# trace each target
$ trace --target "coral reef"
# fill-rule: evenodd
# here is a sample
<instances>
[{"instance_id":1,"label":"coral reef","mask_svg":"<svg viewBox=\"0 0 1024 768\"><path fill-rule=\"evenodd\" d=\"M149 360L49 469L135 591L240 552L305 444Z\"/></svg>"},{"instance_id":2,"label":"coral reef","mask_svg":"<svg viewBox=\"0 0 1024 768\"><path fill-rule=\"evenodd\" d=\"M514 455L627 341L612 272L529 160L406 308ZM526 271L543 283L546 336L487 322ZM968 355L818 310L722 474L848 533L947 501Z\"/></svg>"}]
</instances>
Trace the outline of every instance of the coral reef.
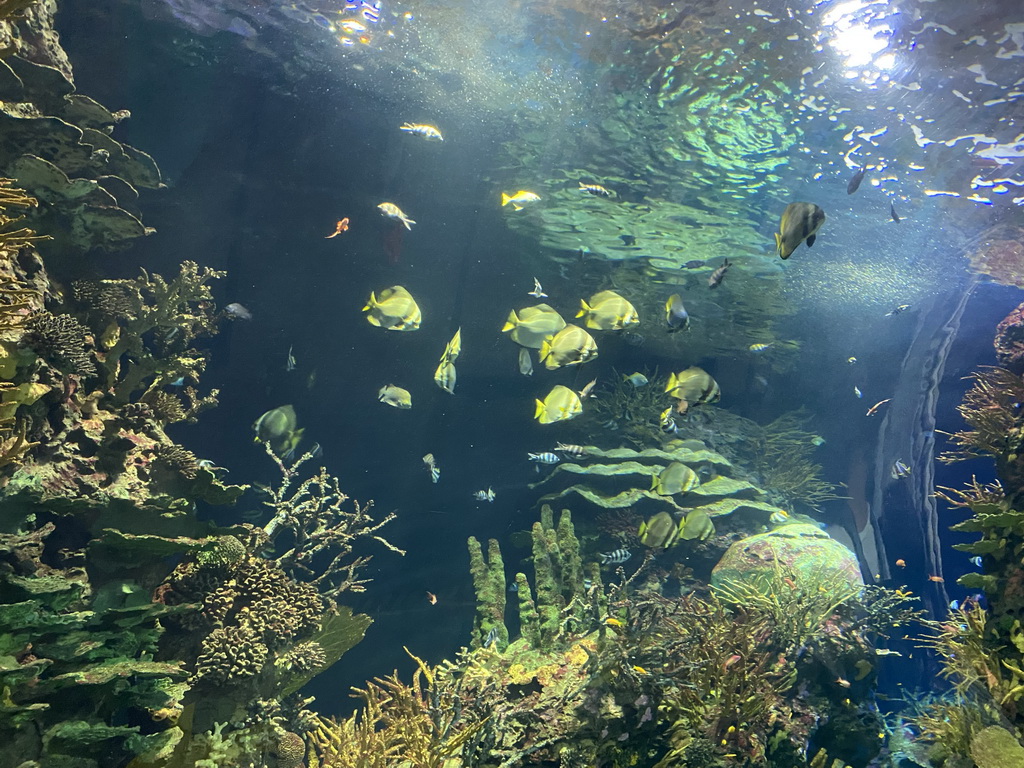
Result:
<instances>
[{"instance_id":1,"label":"coral reef","mask_svg":"<svg viewBox=\"0 0 1024 768\"><path fill-rule=\"evenodd\" d=\"M837 487L821 478L822 467L811 459L816 446L813 442L815 435L806 429L810 418L803 412L797 411L784 415L764 426L754 448L754 460L752 465L761 479L762 486L769 491L769 497L781 505L791 508L801 504L813 511L819 511L822 503L840 498L835 492Z\"/></svg>"},{"instance_id":2,"label":"coral reef","mask_svg":"<svg viewBox=\"0 0 1024 768\"><path fill-rule=\"evenodd\" d=\"M84 377L96 375L96 367L88 350L87 330L73 317L65 314L55 315L45 310L38 310L29 314L25 322L25 333L23 340L37 355L64 372Z\"/></svg>"},{"instance_id":3,"label":"coral reef","mask_svg":"<svg viewBox=\"0 0 1024 768\"><path fill-rule=\"evenodd\" d=\"M998 324L994 344L999 365L1017 375L1024 375L1024 304L1021 304L1012 311Z\"/></svg>"}]
</instances>

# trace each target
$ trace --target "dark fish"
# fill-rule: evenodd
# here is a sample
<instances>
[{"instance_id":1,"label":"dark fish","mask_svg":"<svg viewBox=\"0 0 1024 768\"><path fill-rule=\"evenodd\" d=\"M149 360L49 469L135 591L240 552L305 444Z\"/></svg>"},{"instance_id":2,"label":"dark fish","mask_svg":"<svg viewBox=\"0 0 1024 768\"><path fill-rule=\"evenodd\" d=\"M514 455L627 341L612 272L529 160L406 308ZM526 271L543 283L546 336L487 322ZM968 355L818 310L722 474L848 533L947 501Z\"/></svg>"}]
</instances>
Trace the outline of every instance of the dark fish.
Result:
<instances>
[{"instance_id":1,"label":"dark fish","mask_svg":"<svg viewBox=\"0 0 1024 768\"><path fill-rule=\"evenodd\" d=\"M852 194L857 191L865 176L867 171L866 166L858 170L850 180L847 187L847 195Z\"/></svg>"},{"instance_id":2,"label":"dark fish","mask_svg":"<svg viewBox=\"0 0 1024 768\"><path fill-rule=\"evenodd\" d=\"M236 320L250 321L253 319L253 315L249 310L239 303L231 303L224 307L223 314L231 319Z\"/></svg>"},{"instance_id":3,"label":"dark fish","mask_svg":"<svg viewBox=\"0 0 1024 768\"><path fill-rule=\"evenodd\" d=\"M731 262L726 258L721 266L714 270L708 279L708 286L712 289L717 288L722 282L728 269L732 266Z\"/></svg>"},{"instance_id":4,"label":"dark fish","mask_svg":"<svg viewBox=\"0 0 1024 768\"><path fill-rule=\"evenodd\" d=\"M620 235L619 237L623 242L624 246L633 246L636 244L636 240L635 236L631 235Z\"/></svg>"},{"instance_id":5,"label":"dark fish","mask_svg":"<svg viewBox=\"0 0 1024 768\"><path fill-rule=\"evenodd\" d=\"M620 564L628 561L631 557L631 551L621 548L609 553L603 553L598 555L602 565L607 564Z\"/></svg>"},{"instance_id":6,"label":"dark fish","mask_svg":"<svg viewBox=\"0 0 1024 768\"><path fill-rule=\"evenodd\" d=\"M684 268L689 269L696 269L705 266L706 262L702 260L690 260L683 265Z\"/></svg>"},{"instance_id":7,"label":"dark fish","mask_svg":"<svg viewBox=\"0 0 1024 768\"><path fill-rule=\"evenodd\" d=\"M898 315L909 309L910 305L908 304L901 304L896 307L883 315L886 317L890 317Z\"/></svg>"},{"instance_id":8,"label":"dark fish","mask_svg":"<svg viewBox=\"0 0 1024 768\"><path fill-rule=\"evenodd\" d=\"M666 319L667 326L670 333L675 331L688 329L689 325L689 317L682 300L680 294L672 294L667 300L665 305Z\"/></svg>"},{"instance_id":9,"label":"dark fish","mask_svg":"<svg viewBox=\"0 0 1024 768\"><path fill-rule=\"evenodd\" d=\"M644 345L646 338L642 334L629 331L625 331L620 334L622 339L631 346L638 347Z\"/></svg>"},{"instance_id":10,"label":"dark fish","mask_svg":"<svg viewBox=\"0 0 1024 768\"><path fill-rule=\"evenodd\" d=\"M893 221L900 224L901 218L897 214L895 209L894 202L891 202L890 210L890 214Z\"/></svg>"}]
</instances>

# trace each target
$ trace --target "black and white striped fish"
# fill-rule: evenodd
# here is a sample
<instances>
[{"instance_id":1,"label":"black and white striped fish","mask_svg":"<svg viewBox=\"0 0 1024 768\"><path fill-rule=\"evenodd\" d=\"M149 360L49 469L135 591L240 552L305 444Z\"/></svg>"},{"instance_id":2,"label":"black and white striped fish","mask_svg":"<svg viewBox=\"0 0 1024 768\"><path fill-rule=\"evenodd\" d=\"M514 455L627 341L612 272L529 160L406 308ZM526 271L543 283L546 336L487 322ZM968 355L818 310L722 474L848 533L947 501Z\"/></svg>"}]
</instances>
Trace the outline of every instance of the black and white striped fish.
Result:
<instances>
[{"instance_id":1,"label":"black and white striped fish","mask_svg":"<svg viewBox=\"0 0 1024 768\"><path fill-rule=\"evenodd\" d=\"M544 452L540 453L528 453L528 459L531 461L543 464L556 464L560 462L560 458L555 454L551 452Z\"/></svg>"},{"instance_id":2,"label":"black and white striped fish","mask_svg":"<svg viewBox=\"0 0 1024 768\"><path fill-rule=\"evenodd\" d=\"M579 190L595 196L608 197L612 196L612 191L601 185L597 184L586 184L582 182L579 182Z\"/></svg>"},{"instance_id":3,"label":"black and white striped fish","mask_svg":"<svg viewBox=\"0 0 1024 768\"><path fill-rule=\"evenodd\" d=\"M425 465L426 465L430 472L432 482L436 484L438 482L440 475L440 470L432 453L427 453L422 459Z\"/></svg>"},{"instance_id":4,"label":"black and white striped fish","mask_svg":"<svg viewBox=\"0 0 1024 768\"><path fill-rule=\"evenodd\" d=\"M556 446L555 450L573 458L579 459L583 457L587 454L586 447L574 444L566 444L558 442Z\"/></svg>"},{"instance_id":5,"label":"black and white striped fish","mask_svg":"<svg viewBox=\"0 0 1024 768\"><path fill-rule=\"evenodd\" d=\"M602 553L598 555L602 565L609 564L620 564L629 560L632 556L630 551L624 548L620 548L610 553Z\"/></svg>"}]
</instances>

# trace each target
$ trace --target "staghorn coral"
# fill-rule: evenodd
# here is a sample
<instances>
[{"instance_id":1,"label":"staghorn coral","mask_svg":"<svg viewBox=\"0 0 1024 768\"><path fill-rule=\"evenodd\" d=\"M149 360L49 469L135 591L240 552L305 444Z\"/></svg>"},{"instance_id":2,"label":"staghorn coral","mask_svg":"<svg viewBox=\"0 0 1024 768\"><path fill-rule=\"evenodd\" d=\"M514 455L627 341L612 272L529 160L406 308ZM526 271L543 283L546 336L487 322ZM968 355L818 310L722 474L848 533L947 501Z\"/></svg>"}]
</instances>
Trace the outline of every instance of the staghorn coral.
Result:
<instances>
[{"instance_id":1,"label":"staghorn coral","mask_svg":"<svg viewBox=\"0 0 1024 768\"><path fill-rule=\"evenodd\" d=\"M67 314L55 315L45 310L37 310L30 314L25 323L25 335L22 341L42 358L64 372L86 377L93 376L97 373L96 365L88 350L87 330L73 317Z\"/></svg>"},{"instance_id":2,"label":"staghorn coral","mask_svg":"<svg viewBox=\"0 0 1024 768\"><path fill-rule=\"evenodd\" d=\"M390 550L402 555L406 554L377 533L396 516L392 513L376 522L371 516L372 502L362 504L354 501L350 509L345 506L350 499L340 488L339 481L322 467L318 473L292 487L297 480L300 468L315 457L309 451L287 467L268 445L264 445L266 451L282 473L282 481L277 487L267 490L268 500L262 502L274 515L264 528L268 541L276 546L279 553L273 561L293 578L306 581L332 600L345 591L362 592L369 580L360 578L359 573L373 558L369 555L354 556L354 545L362 538L372 538ZM316 565L314 561L323 561L326 565Z\"/></svg>"},{"instance_id":3,"label":"staghorn coral","mask_svg":"<svg viewBox=\"0 0 1024 768\"><path fill-rule=\"evenodd\" d=\"M176 444L170 443L159 443L153 449L153 464L167 471L178 474L187 479L194 480L197 476L199 467L197 458L194 453Z\"/></svg>"}]
</instances>

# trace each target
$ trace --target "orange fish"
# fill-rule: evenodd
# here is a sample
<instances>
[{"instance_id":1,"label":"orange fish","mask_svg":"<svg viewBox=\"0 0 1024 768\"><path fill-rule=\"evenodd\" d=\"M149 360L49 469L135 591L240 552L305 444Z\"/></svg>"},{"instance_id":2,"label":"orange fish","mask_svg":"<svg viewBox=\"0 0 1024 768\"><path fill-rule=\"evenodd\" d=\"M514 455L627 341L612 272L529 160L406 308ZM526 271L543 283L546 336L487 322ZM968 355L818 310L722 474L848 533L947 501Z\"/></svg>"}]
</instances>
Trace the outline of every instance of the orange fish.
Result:
<instances>
[{"instance_id":1,"label":"orange fish","mask_svg":"<svg viewBox=\"0 0 1024 768\"><path fill-rule=\"evenodd\" d=\"M874 405L867 411L866 416L871 416L875 414L881 406L886 403L890 402L891 398L880 401Z\"/></svg>"},{"instance_id":2,"label":"orange fish","mask_svg":"<svg viewBox=\"0 0 1024 768\"><path fill-rule=\"evenodd\" d=\"M426 595L428 601L431 605L435 605L437 603L437 599L436 595L428 591L427 590Z\"/></svg>"},{"instance_id":3,"label":"orange fish","mask_svg":"<svg viewBox=\"0 0 1024 768\"><path fill-rule=\"evenodd\" d=\"M895 565L900 568L904 568L906 567L906 563L904 559L900 558L895 561Z\"/></svg>"},{"instance_id":4,"label":"orange fish","mask_svg":"<svg viewBox=\"0 0 1024 768\"><path fill-rule=\"evenodd\" d=\"M841 677L838 677L835 682L837 684L844 688L851 688L851 683L847 680Z\"/></svg>"},{"instance_id":5,"label":"orange fish","mask_svg":"<svg viewBox=\"0 0 1024 768\"><path fill-rule=\"evenodd\" d=\"M330 239L335 237L344 232L348 231L349 227L349 218L346 217L341 220L337 222L335 231L331 234L325 237L325 239Z\"/></svg>"},{"instance_id":6,"label":"orange fish","mask_svg":"<svg viewBox=\"0 0 1024 768\"><path fill-rule=\"evenodd\" d=\"M934 575L929 575L928 578L929 581L937 583L944 583L944 579L942 576Z\"/></svg>"}]
</instances>

